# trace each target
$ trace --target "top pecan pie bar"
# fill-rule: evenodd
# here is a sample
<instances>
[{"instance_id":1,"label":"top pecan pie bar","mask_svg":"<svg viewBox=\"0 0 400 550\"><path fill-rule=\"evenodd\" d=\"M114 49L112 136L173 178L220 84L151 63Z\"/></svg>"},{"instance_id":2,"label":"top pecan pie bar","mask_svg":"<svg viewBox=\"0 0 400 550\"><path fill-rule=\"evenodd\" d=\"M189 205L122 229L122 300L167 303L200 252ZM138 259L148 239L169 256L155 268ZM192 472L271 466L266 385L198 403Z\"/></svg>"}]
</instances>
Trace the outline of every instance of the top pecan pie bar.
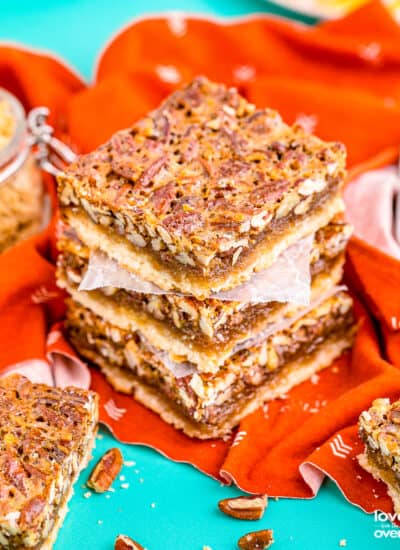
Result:
<instances>
[{"instance_id":1,"label":"top pecan pie bar","mask_svg":"<svg viewBox=\"0 0 400 550\"><path fill-rule=\"evenodd\" d=\"M270 266L281 251L297 240L326 224L342 207L340 191L345 172L345 149L340 143L326 143L297 126L290 127L283 122L277 112L269 109L258 110L239 95L237 91L199 77L184 88L174 93L157 109L128 129L117 132L109 141L90 154L82 156L58 180L63 215L88 247L101 249L127 268L167 290L177 290L203 298L213 292L234 287L250 278L253 272Z\"/></svg>"}]
</instances>

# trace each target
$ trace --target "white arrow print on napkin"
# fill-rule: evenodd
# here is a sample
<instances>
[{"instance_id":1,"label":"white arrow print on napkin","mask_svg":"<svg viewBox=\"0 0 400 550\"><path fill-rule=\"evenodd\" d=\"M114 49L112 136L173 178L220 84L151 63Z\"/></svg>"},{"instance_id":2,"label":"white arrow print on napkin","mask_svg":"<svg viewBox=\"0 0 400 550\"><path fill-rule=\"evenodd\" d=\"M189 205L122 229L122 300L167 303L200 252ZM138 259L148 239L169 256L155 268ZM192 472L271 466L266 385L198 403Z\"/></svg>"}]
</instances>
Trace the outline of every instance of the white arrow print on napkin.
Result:
<instances>
[{"instance_id":1,"label":"white arrow print on napkin","mask_svg":"<svg viewBox=\"0 0 400 550\"><path fill-rule=\"evenodd\" d=\"M121 420L125 413L126 413L126 409L117 407L113 399L111 399L104 404L104 408L111 419L117 421Z\"/></svg>"},{"instance_id":2,"label":"white arrow print on napkin","mask_svg":"<svg viewBox=\"0 0 400 550\"><path fill-rule=\"evenodd\" d=\"M352 447L344 443L344 442L340 434L336 436L335 436L334 440L330 442L330 446L334 455L341 458L346 458L347 455L351 453Z\"/></svg>"},{"instance_id":3,"label":"white arrow print on napkin","mask_svg":"<svg viewBox=\"0 0 400 550\"><path fill-rule=\"evenodd\" d=\"M231 446L232 447L236 446L240 444L247 434L247 431L239 431L236 435L236 436Z\"/></svg>"}]
</instances>

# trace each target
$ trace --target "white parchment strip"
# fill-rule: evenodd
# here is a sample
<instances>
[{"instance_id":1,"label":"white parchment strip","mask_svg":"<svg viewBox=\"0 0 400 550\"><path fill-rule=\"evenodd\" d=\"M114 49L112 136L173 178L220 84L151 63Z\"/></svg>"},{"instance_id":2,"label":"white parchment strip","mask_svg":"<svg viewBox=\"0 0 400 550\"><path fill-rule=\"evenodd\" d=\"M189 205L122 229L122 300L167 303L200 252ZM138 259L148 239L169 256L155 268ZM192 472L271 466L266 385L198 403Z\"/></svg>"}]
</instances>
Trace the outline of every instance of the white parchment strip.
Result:
<instances>
[{"instance_id":1,"label":"white parchment strip","mask_svg":"<svg viewBox=\"0 0 400 550\"><path fill-rule=\"evenodd\" d=\"M273 301L286 302L307 306L310 302L311 285L310 268L310 256L314 236L311 235L295 243L280 254L274 264L267 269L253 274L250 280L232 289L216 293L211 296L220 300L250 303L260 303ZM107 287L118 288L141 293L152 294L178 294L163 290L152 283L144 280L119 265L116 261L99 251L93 251L90 255L88 268L79 286L79 290L92 290Z\"/></svg>"}]
</instances>

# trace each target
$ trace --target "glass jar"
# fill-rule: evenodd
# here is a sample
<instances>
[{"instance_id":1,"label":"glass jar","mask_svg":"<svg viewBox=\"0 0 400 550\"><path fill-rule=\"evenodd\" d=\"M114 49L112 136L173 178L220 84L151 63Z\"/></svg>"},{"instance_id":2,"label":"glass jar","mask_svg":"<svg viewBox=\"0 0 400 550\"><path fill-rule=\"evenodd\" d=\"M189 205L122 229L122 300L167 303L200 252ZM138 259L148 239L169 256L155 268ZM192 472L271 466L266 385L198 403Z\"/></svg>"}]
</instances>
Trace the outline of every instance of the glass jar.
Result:
<instances>
[{"instance_id":1,"label":"glass jar","mask_svg":"<svg viewBox=\"0 0 400 550\"><path fill-rule=\"evenodd\" d=\"M39 168L31 151L31 145L28 132L26 115L23 107L16 97L0 87L0 253L20 241L37 232L43 227L45 198L43 182Z\"/></svg>"}]
</instances>

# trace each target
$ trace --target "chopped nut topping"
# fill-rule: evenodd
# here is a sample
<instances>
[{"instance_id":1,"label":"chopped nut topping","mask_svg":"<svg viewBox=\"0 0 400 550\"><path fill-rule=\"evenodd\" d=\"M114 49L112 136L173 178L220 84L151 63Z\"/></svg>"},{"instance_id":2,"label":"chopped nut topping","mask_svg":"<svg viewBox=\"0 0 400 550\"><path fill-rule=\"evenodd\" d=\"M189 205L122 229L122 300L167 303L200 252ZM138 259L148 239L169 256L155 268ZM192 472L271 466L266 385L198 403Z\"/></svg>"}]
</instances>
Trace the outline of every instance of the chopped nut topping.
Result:
<instances>
[{"instance_id":1,"label":"chopped nut topping","mask_svg":"<svg viewBox=\"0 0 400 550\"><path fill-rule=\"evenodd\" d=\"M34 384L21 375L14 374L0 379L0 548L18 549L27 548L42 548L46 539L53 540L59 521L65 512L63 505L72 488L72 483L86 463L85 458L90 452L96 432L97 416L97 395L93 392L71 387L63 389L42 384Z\"/></svg>"},{"instance_id":2,"label":"chopped nut topping","mask_svg":"<svg viewBox=\"0 0 400 550\"><path fill-rule=\"evenodd\" d=\"M125 535L118 535L115 541L114 550L144 550L142 546L140 544L133 540L129 537Z\"/></svg>"},{"instance_id":3,"label":"chopped nut topping","mask_svg":"<svg viewBox=\"0 0 400 550\"><path fill-rule=\"evenodd\" d=\"M252 520L257 520L262 518L267 505L267 497L265 496L242 496L235 498L229 498L219 501L218 505L220 510L227 515L228 515L237 519Z\"/></svg>"},{"instance_id":4,"label":"chopped nut topping","mask_svg":"<svg viewBox=\"0 0 400 550\"><path fill-rule=\"evenodd\" d=\"M261 531L251 532L241 537L238 542L238 547L242 550L265 550L271 546L274 542L272 530L259 530Z\"/></svg>"},{"instance_id":5,"label":"chopped nut topping","mask_svg":"<svg viewBox=\"0 0 400 550\"><path fill-rule=\"evenodd\" d=\"M276 220L290 213L304 197L330 192L327 187L340 185L345 176L345 149L340 143L325 143L298 126L288 127L276 111L269 109L257 110L235 90L199 77L167 98L159 107L130 128L117 132L110 141L71 165L59 179L59 191L62 205L73 207L79 203L94 222L114 227L121 235L125 234L135 246L160 251L173 245L172 255L185 265L205 267L224 259L227 251L232 257L244 236L250 242ZM300 215L312 205L304 200L298 211Z\"/></svg>"},{"instance_id":6,"label":"chopped nut topping","mask_svg":"<svg viewBox=\"0 0 400 550\"><path fill-rule=\"evenodd\" d=\"M96 465L91 474L87 482L88 487L99 493L102 493L108 490L119 473L123 463L123 458L121 452L118 448L112 448L106 452Z\"/></svg>"}]
</instances>

